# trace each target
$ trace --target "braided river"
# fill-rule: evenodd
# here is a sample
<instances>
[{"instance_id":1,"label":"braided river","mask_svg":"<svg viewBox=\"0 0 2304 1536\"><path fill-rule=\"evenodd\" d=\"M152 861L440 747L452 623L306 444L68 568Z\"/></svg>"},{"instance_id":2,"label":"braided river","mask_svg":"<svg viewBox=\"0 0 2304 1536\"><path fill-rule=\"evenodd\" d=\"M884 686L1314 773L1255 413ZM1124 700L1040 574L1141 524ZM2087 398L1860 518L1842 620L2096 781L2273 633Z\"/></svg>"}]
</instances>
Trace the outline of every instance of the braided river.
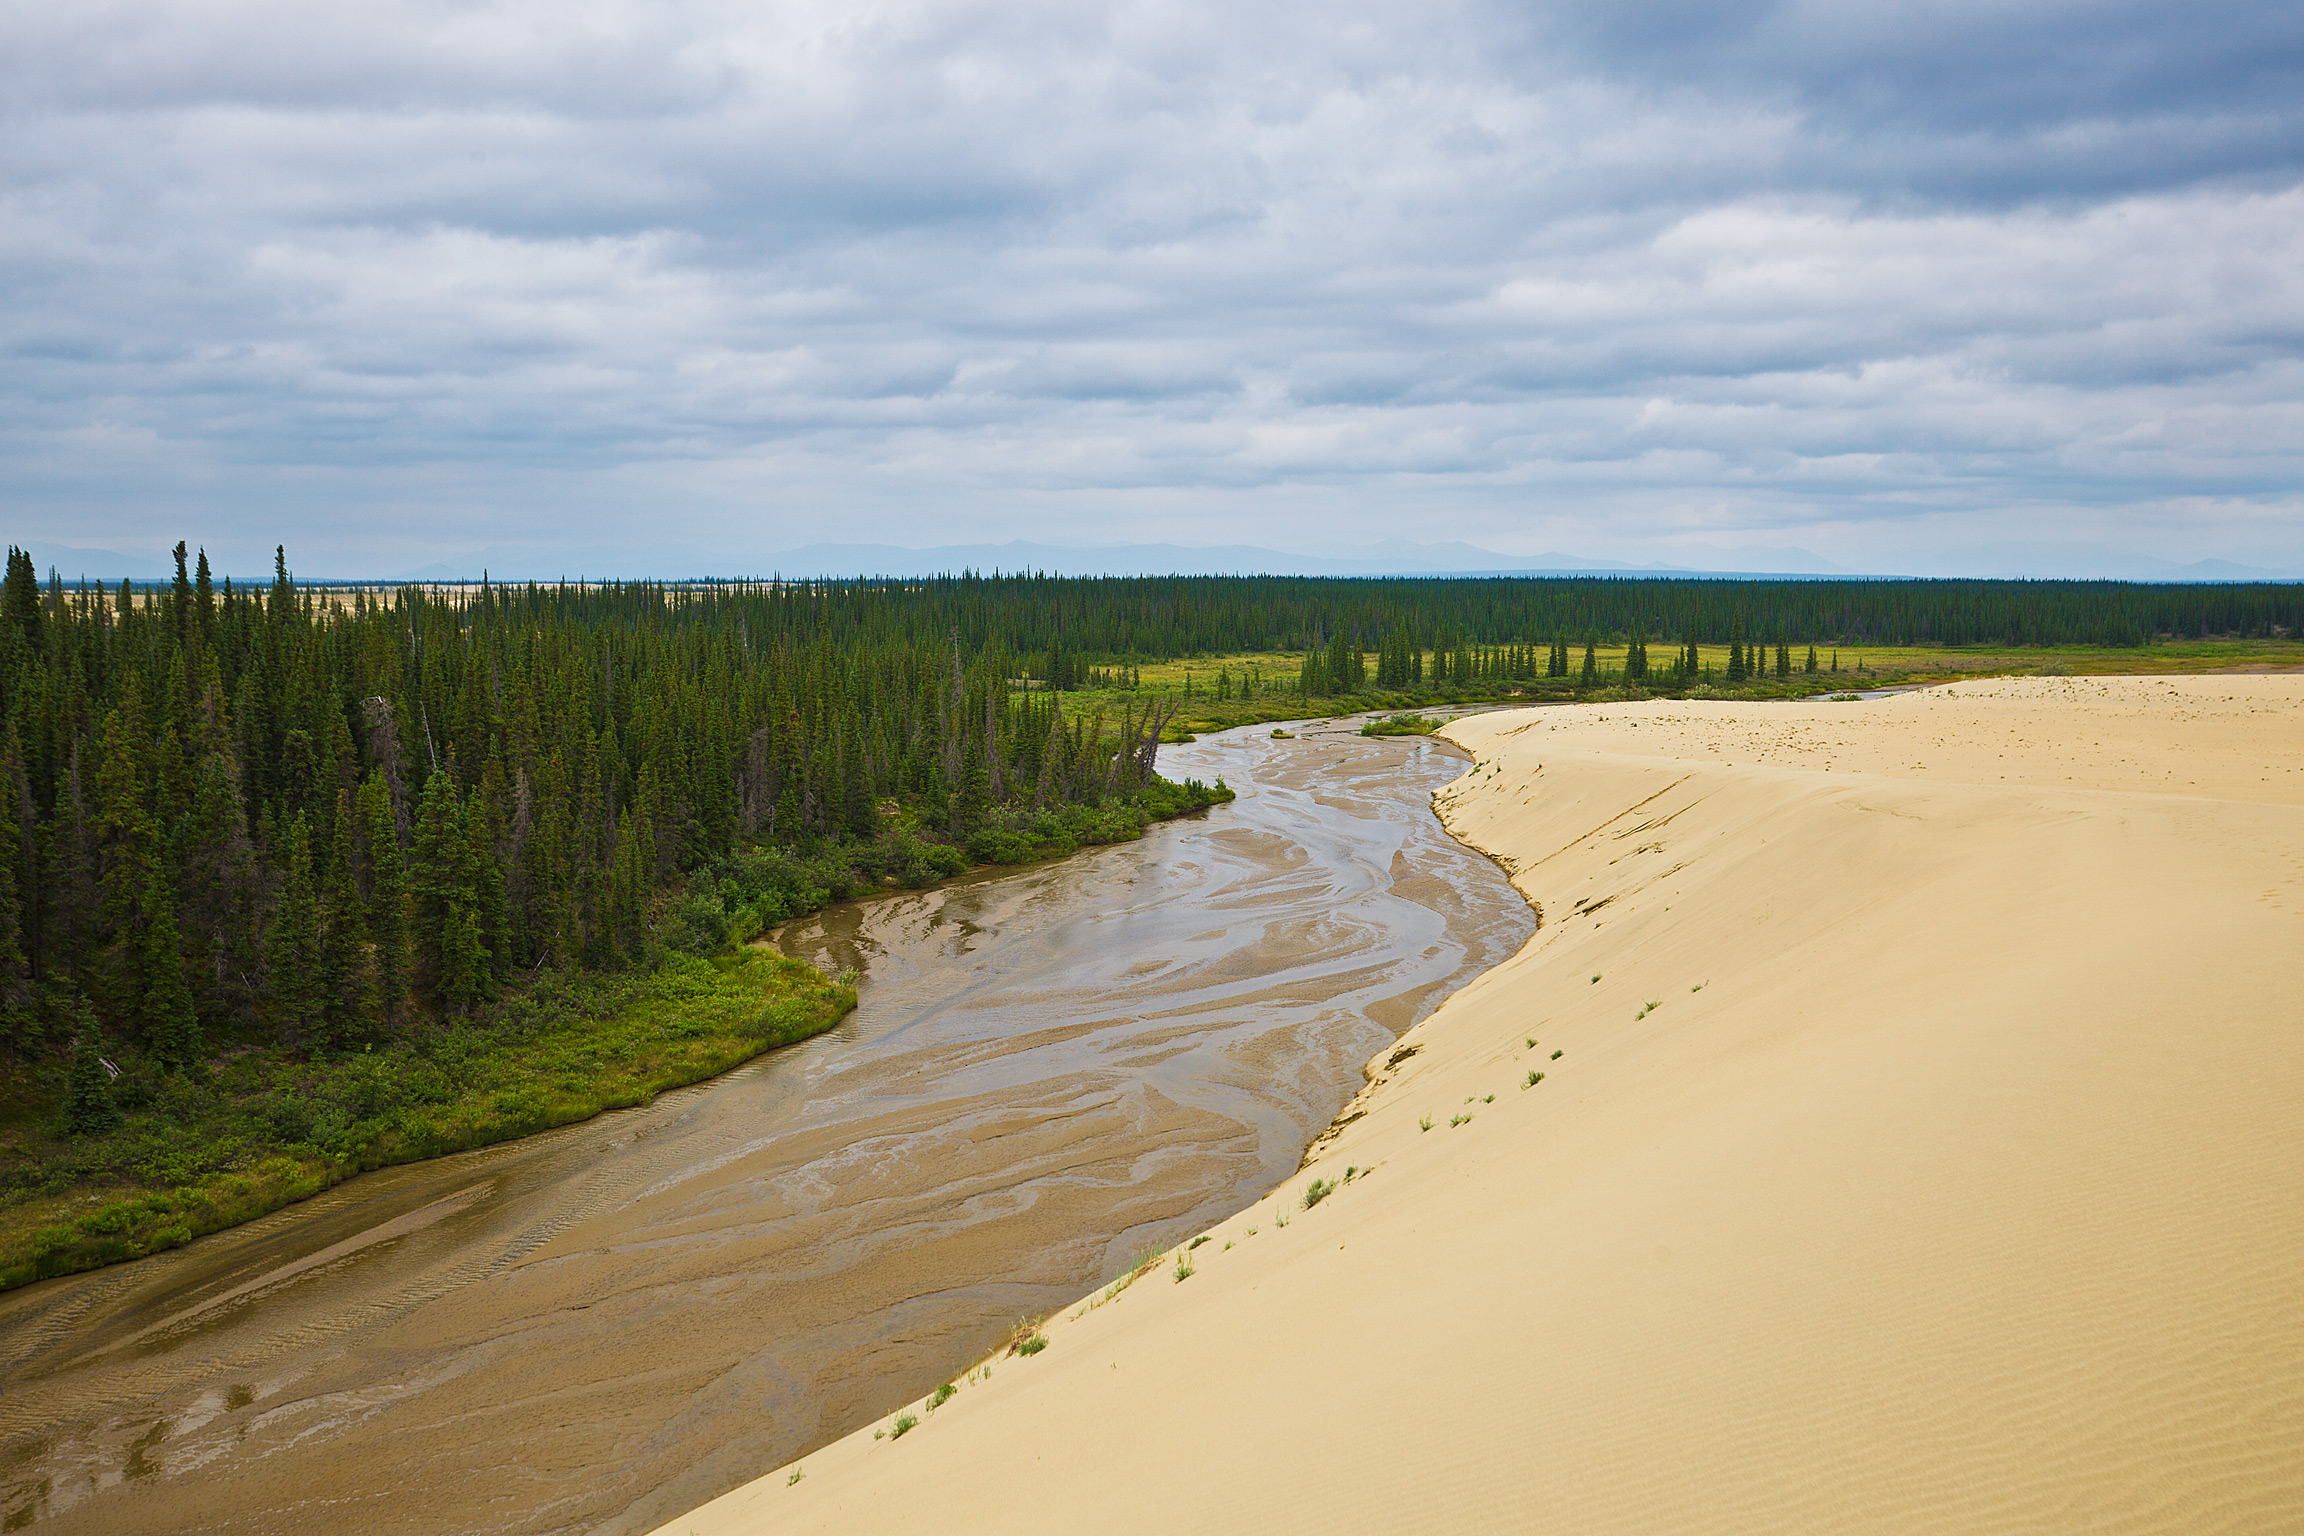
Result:
<instances>
[{"instance_id":1,"label":"braided river","mask_svg":"<svg viewBox=\"0 0 2304 1536\"><path fill-rule=\"evenodd\" d=\"M0 1295L0 1528L93 1533L639 1533L882 1415L981 1359L1021 1317L1051 1310L1097 1286L1138 1255L1242 1208L1297 1167L1304 1149L1361 1085L1361 1064L1532 933L1533 916L1495 867L1441 830L1428 795L1466 766L1460 751L1432 738L1362 738L1342 720L1304 724L1286 741L1255 727L1161 750L1163 774L1228 780L1236 802L1064 860L843 904L773 935L786 954L859 976L860 1007L832 1031L645 1106L492 1148L361 1176L310 1200L173 1252Z\"/></svg>"}]
</instances>

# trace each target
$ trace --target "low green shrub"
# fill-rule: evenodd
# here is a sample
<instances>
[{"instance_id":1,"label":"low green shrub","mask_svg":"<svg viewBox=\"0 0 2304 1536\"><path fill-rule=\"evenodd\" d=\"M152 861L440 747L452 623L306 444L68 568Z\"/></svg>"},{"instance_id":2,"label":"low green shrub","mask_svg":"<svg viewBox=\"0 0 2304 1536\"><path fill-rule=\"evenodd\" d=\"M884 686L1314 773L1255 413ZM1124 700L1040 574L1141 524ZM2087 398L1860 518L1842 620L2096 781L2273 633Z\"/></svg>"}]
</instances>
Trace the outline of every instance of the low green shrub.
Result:
<instances>
[{"instance_id":1,"label":"low green shrub","mask_svg":"<svg viewBox=\"0 0 2304 1536\"><path fill-rule=\"evenodd\" d=\"M216 1062L204 1085L166 1077L103 1133L68 1135L60 1117L46 1136L21 1133L0 1171L0 1289L175 1246L310 1195L361 1171L492 1143L648 1101L664 1090L708 1078L762 1051L822 1031L855 1005L853 990L783 957L751 951L709 959L675 956L648 973L547 975L472 1016L392 1044L302 1059L272 1047L249 1049Z\"/></svg>"}]
</instances>

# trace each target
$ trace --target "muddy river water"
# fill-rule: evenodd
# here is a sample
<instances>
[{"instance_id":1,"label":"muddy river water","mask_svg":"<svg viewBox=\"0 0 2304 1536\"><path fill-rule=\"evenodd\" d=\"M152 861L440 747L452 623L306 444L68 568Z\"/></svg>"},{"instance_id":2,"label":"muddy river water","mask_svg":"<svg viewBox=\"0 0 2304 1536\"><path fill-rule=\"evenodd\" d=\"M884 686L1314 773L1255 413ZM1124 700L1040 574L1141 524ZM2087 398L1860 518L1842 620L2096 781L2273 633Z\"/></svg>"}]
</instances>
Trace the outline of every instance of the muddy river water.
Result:
<instances>
[{"instance_id":1,"label":"muddy river water","mask_svg":"<svg viewBox=\"0 0 2304 1536\"><path fill-rule=\"evenodd\" d=\"M891 1410L978 1359L1020 1315L1053 1309L1108 1277L1136 1253L1235 1211L1295 1168L1303 1148L1359 1086L1362 1062L1531 932L1531 915L1494 868L1441 831L1427 797L1464 764L1445 742L1360 738L1342 721L1282 742L1248 730L1162 751L1164 774L1228 779L1239 801L1074 859L848 904L777 935L789 954L860 973L860 1007L834 1031L653 1103L515 1143L364 1176L292 1208L169 1254L0 1295L0 1525L61 1533L640 1532Z\"/></svg>"}]
</instances>

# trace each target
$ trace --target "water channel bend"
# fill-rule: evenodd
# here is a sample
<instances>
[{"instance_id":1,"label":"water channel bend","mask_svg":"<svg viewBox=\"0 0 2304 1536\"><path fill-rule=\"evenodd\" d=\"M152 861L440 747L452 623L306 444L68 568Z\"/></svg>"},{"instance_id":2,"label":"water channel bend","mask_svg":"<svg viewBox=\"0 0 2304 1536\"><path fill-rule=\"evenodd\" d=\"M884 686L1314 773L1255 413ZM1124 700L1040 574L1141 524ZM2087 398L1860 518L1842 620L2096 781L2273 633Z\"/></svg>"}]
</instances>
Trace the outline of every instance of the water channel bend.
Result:
<instances>
[{"instance_id":1,"label":"water channel bend","mask_svg":"<svg viewBox=\"0 0 2304 1536\"><path fill-rule=\"evenodd\" d=\"M787 953L861 973L859 1010L832 1032L655 1103L515 1143L365 1176L293 1208L165 1255L0 1296L0 1521L59 1533L640 1532L892 1409L980 1356L1018 1315L1055 1308L1106 1278L1133 1254L1241 1208L1293 1169L1303 1148L1359 1085L1365 1059L1529 935L1532 918L1493 866L1446 837L1427 800L1464 762L1445 742L1362 738L1341 722L1284 741L1243 730L1162 751L1163 773L1229 780L1237 803L1065 861L844 905L778 934Z\"/></svg>"}]
</instances>

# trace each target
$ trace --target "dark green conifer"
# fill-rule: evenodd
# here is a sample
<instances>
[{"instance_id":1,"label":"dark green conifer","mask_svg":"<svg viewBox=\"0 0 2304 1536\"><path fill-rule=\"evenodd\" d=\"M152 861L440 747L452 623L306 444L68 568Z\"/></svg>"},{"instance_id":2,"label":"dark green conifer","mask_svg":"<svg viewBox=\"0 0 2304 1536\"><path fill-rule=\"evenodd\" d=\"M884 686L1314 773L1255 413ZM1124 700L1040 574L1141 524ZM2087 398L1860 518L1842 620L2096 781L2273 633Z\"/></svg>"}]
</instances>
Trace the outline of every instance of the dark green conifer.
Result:
<instances>
[{"instance_id":1,"label":"dark green conifer","mask_svg":"<svg viewBox=\"0 0 2304 1536\"><path fill-rule=\"evenodd\" d=\"M193 588L187 567L188 549L185 541L179 540L173 550L175 570L171 591L170 616L175 638L180 646L186 640L193 617Z\"/></svg>"},{"instance_id":2,"label":"dark green conifer","mask_svg":"<svg viewBox=\"0 0 2304 1536\"><path fill-rule=\"evenodd\" d=\"M1328 695L1334 691L1333 680L1328 667L1327 647L1317 646L1307 652L1300 670L1299 686L1301 695L1308 698Z\"/></svg>"},{"instance_id":3,"label":"dark green conifer","mask_svg":"<svg viewBox=\"0 0 2304 1536\"><path fill-rule=\"evenodd\" d=\"M64 1116L66 1132L76 1136L96 1135L114 1129L122 1119L113 1094L111 1075L103 1065L94 1016L83 1007L78 1016L79 1031L72 1042Z\"/></svg>"},{"instance_id":4,"label":"dark green conifer","mask_svg":"<svg viewBox=\"0 0 2304 1536\"><path fill-rule=\"evenodd\" d=\"M0 621L11 631L28 655L39 656L44 652L45 620L38 579L30 555L12 545L8 553L4 588L0 588Z\"/></svg>"},{"instance_id":5,"label":"dark green conifer","mask_svg":"<svg viewBox=\"0 0 2304 1536\"><path fill-rule=\"evenodd\" d=\"M1330 640L1326 656L1326 677L1331 688L1337 692L1354 692L1359 682L1355 675L1363 666L1361 656L1343 628L1339 627Z\"/></svg>"},{"instance_id":6,"label":"dark green conifer","mask_svg":"<svg viewBox=\"0 0 2304 1536\"><path fill-rule=\"evenodd\" d=\"M380 770L372 773L362 786L361 801L366 834L364 850L369 873L369 932L372 945L375 994L380 1022L387 1031L396 1028L405 1005L408 982L407 897L404 866L388 790Z\"/></svg>"},{"instance_id":7,"label":"dark green conifer","mask_svg":"<svg viewBox=\"0 0 2304 1536\"><path fill-rule=\"evenodd\" d=\"M363 1035L370 1010L366 974L367 927L366 908L358 888L357 809L351 792L339 787L333 852L321 888L320 1027L316 1034L328 1043L342 1045Z\"/></svg>"},{"instance_id":8,"label":"dark green conifer","mask_svg":"<svg viewBox=\"0 0 2304 1536\"><path fill-rule=\"evenodd\" d=\"M449 1013L461 1014L494 996L495 990L489 968L489 955L481 940L479 922L470 903L459 899L448 904L441 926L437 964L437 985L443 1005ZM600 948L607 951L606 933L604 928Z\"/></svg>"},{"instance_id":9,"label":"dark green conifer","mask_svg":"<svg viewBox=\"0 0 2304 1536\"><path fill-rule=\"evenodd\" d=\"M171 1070L197 1071L205 1049L193 999L184 979L181 943L171 892L162 870L152 869L144 896L142 920L134 948L135 1019L148 1052Z\"/></svg>"},{"instance_id":10,"label":"dark green conifer","mask_svg":"<svg viewBox=\"0 0 2304 1536\"><path fill-rule=\"evenodd\" d=\"M468 841L461 801L450 773L442 771L429 775L422 794L406 874L410 903L410 938L414 956L415 990L438 997L445 995L447 931L451 907L469 903L471 894L465 875Z\"/></svg>"},{"instance_id":11,"label":"dark green conifer","mask_svg":"<svg viewBox=\"0 0 2304 1536\"><path fill-rule=\"evenodd\" d=\"M960 782L952 798L949 819L951 832L958 837L967 838L983 827L989 815L992 799L989 776L979 746L972 740L966 750Z\"/></svg>"},{"instance_id":12,"label":"dark green conifer","mask_svg":"<svg viewBox=\"0 0 2304 1536\"><path fill-rule=\"evenodd\" d=\"M321 914L312 863L308 819L299 813L290 827L282 891L264 942L266 982L274 1024L285 1045L302 1046L321 1036L326 995Z\"/></svg>"},{"instance_id":13,"label":"dark green conifer","mask_svg":"<svg viewBox=\"0 0 2304 1536\"><path fill-rule=\"evenodd\" d=\"M194 584L196 619L203 638L212 641L215 616L215 594L208 557L203 546L198 553Z\"/></svg>"}]
</instances>

